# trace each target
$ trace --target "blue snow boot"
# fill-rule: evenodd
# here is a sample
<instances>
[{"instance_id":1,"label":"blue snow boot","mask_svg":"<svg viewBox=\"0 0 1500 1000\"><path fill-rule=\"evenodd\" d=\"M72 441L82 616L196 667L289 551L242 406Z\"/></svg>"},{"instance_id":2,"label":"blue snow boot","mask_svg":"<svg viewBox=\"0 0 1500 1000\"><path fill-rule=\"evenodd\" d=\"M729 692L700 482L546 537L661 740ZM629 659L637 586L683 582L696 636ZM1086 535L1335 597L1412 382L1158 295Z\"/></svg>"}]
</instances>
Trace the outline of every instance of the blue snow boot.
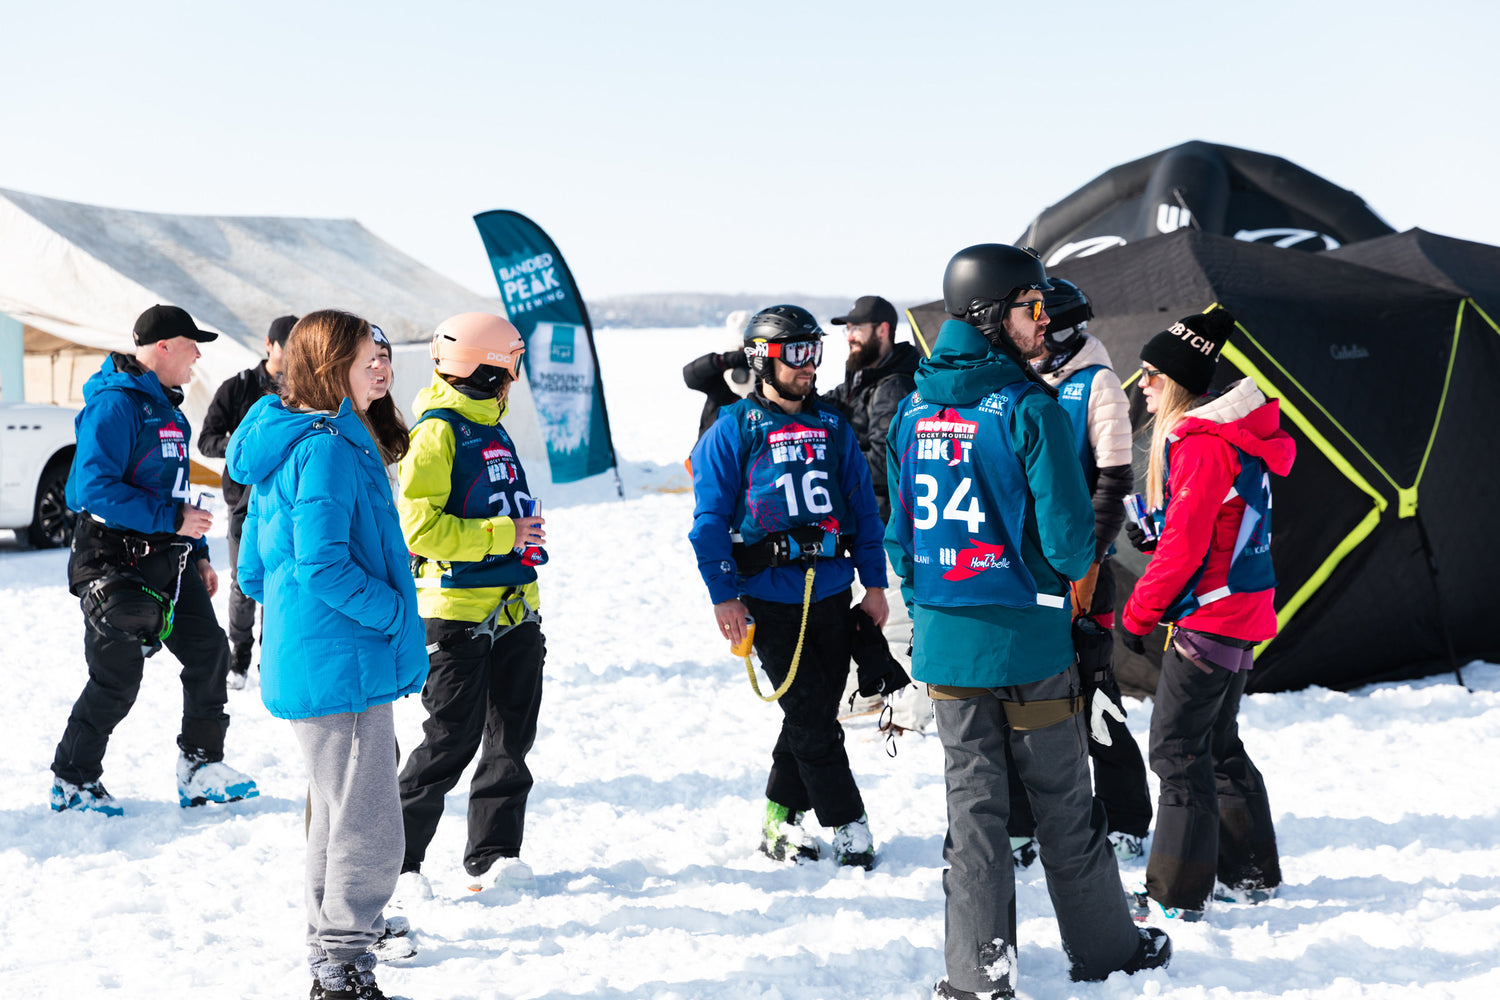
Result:
<instances>
[{"instance_id":1,"label":"blue snow boot","mask_svg":"<svg viewBox=\"0 0 1500 1000\"><path fill-rule=\"evenodd\" d=\"M59 778L55 778L50 794L50 803L52 811L93 811L108 816L123 816L123 809L117 805L115 800L98 780L77 785Z\"/></svg>"},{"instance_id":2,"label":"blue snow boot","mask_svg":"<svg viewBox=\"0 0 1500 1000\"><path fill-rule=\"evenodd\" d=\"M209 761L197 752L184 751L179 758L176 771L180 805L185 808L212 803L226 803L259 796L255 782L246 775L220 761Z\"/></svg>"}]
</instances>

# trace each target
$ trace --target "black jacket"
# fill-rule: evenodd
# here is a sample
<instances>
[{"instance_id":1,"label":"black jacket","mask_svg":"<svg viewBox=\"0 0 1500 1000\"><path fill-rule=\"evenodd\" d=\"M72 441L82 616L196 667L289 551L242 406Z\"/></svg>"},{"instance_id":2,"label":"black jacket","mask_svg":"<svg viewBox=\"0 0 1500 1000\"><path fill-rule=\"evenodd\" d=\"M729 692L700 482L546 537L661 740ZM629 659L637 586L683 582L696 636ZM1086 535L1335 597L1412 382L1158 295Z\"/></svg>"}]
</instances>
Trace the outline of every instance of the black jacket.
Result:
<instances>
[{"instance_id":1,"label":"black jacket","mask_svg":"<svg viewBox=\"0 0 1500 1000\"><path fill-rule=\"evenodd\" d=\"M206 457L221 458L225 456L230 436L237 428L249 410L261 397L278 391L277 379L267 371L266 362L262 361L255 368L243 370L220 385L205 415L198 441L198 447ZM227 506L232 510L237 508L246 487L231 478L226 471L221 478L221 486Z\"/></svg>"},{"instance_id":2,"label":"black jacket","mask_svg":"<svg viewBox=\"0 0 1500 1000\"><path fill-rule=\"evenodd\" d=\"M913 376L922 357L913 344L902 342L894 345L891 353L882 364L850 373L842 384L823 396L824 400L837 405L847 416L867 460L882 520L888 520L890 511L886 471L886 440L889 426L902 400L916 389Z\"/></svg>"},{"instance_id":3,"label":"black jacket","mask_svg":"<svg viewBox=\"0 0 1500 1000\"><path fill-rule=\"evenodd\" d=\"M745 372L748 380L748 362L741 350L704 355L694 360L683 368L683 379L688 388L705 393L707 398L700 418L699 437L715 422L720 408L731 405L741 398L725 381L723 373L735 367Z\"/></svg>"}]
</instances>

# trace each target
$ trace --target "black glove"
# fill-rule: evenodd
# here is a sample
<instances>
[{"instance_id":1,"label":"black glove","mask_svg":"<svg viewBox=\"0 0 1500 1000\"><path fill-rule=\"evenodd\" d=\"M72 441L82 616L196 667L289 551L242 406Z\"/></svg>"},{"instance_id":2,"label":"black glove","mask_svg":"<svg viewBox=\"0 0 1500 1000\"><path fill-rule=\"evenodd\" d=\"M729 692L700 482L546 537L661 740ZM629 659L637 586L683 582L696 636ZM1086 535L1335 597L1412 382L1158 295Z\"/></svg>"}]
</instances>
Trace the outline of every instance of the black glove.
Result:
<instances>
[{"instance_id":1,"label":"black glove","mask_svg":"<svg viewBox=\"0 0 1500 1000\"><path fill-rule=\"evenodd\" d=\"M1147 539L1144 531L1134 520L1126 519L1124 529L1131 544L1141 553L1150 553L1157 547L1157 539Z\"/></svg>"},{"instance_id":2,"label":"black glove","mask_svg":"<svg viewBox=\"0 0 1500 1000\"><path fill-rule=\"evenodd\" d=\"M1136 634L1122 627L1120 630L1122 637L1122 643L1129 650L1139 655L1145 655L1144 637Z\"/></svg>"},{"instance_id":3,"label":"black glove","mask_svg":"<svg viewBox=\"0 0 1500 1000\"><path fill-rule=\"evenodd\" d=\"M720 368L724 370L749 367L749 361L742 348L721 353L717 358Z\"/></svg>"},{"instance_id":4,"label":"black glove","mask_svg":"<svg viewBox=\"0 0 1500 1000\"><path fill-rule=\"evenodd\" d=\"M890 694L910 684L912 679L891 654L884 635L863 608L855 607L852 611L851 657L856 663L858 692L861 697Z\"/></svg>"}]
</instances>

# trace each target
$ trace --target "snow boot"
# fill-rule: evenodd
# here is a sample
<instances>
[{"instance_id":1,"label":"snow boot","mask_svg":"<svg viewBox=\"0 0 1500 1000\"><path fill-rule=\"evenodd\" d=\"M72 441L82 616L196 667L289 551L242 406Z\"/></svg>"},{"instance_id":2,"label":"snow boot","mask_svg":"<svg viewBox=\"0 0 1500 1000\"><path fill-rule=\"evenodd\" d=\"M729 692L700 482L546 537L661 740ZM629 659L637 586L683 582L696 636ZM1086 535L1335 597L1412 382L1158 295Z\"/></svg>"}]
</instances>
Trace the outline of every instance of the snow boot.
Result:
<instances>
[{"instance_id":1,"label":"snow boot","mask_svg":"<svg viewBox=\"0 0 1500 1000\"><path fill-rule=\"evenodd\" d=\"M382 962L394 962L403 960L414 956L418 950L410 935L410 921L405 916L393 915L385 918L385 929L381 936L368 949Z\"/></svg>"},{"instance_id":2,"label":"snow boot","mask_svg":"<svg viewBox=\"0 0 1500 1000\"><path fill-rule=\"evenodd\" d=\"M393 908L408 909L420 903L432 900L434 895L430 882L418 869L400 872L391 901Z\"/></svg>"},{"instance_id":3,"label":"snow boot","mask_svg":"<svg viewBox=\"0 0 1500 1000\"><path fill-rule=\"evenodd\" d=\"M220 761L210 761L198 750L185 750L180 754L176 769L180 806L186 808L212 803L226 803L259 796L259 792L254 780Z\"/></svg>"},{"instance_id":4,"label":"snow boot","mask_svg":"<svg viewBox=\"0 0 1500 1000\"><path fill-rule=\"evenodd\" d=\"M774 861L790 861L799 863L806 860L815 861L819 858L819 847L804 830L801 823L802 813L767 799L760 851Z\"/></svg>"},{"instance_id":5,"label":"snow boot","mask_svg":"<svg viewBox=\"0 0 1500 1000\"><path fill-rule=\"evenodd\" d=\"M862 815L856 820L836 827L832 842L833 851L838 864L842 866L860 867L866 870L872 869L874 864L874 853L873 840L868 824L867 815Z\"/></svg>"},{"instance_id":6,"label":"snow boot","mask_svg":"<svg viewBox=\"0 0 1500 1000\"><path fill-rule=\"evenodd\" d=\"M1035 837L1011 837L1010 843L1015 870L1024 870L1037 860L1038 854L1038 846Z\"/></svg>"},{"instance_id":7,"label":"snow boot","mask_svg":"<svg viewBox=\"0 0 1500 1000\"><path fill-rule=\"evenodd\" d=\"M314 968L314 980L309 1000L386 1000L385 994L380 991L373 972L378 960L374 954L367 952L348 964L329 957Z\"/></svg>"},{"instance_id":8,"label":"snow boot","mask_svg":"<svg viewBox=\"0 0 1500 1000\"><path fill-rule=\"evenodd\" d=\"M229 690L243 690L247 686L249 669L252 652L252 644L247 642L234 645L232 649L232 657L226 683Z\"/></svg>"},{"instance_id":9,"label":"snow boot","mask_svg":"<svg viewBox=\"0 0 1500 1000\"><path fill-rule=\"evenodd\" d=\"M1122 832L1112 832L1108 834L1108 839L1112 846L1118 862L1128 862L1142 857L1144 853L1142 838L1134 835Z\"/></svg>"},{"instance_id":10,"label":"snow boot","mask_svg":"<svg viewBox=\"0 0 1500 1000\"><path fill-rule=\"evenodd\" d=\"M1238 883L1232 887L1216 881L1212 897L1216 901L1239 904L1255 905L1269 901L1277 896L1279 886L1262 887L1246 883Z\"/></svg>"},{"instance_id":11,"label":"snow boot","mask_svg":"<svg viewBox=\"0 0 1500 1000\"><path fill-rule=\"evenodd\" d=\"M1166 968L1169 964L1172 952L1172 947L1170 939L1166 932L1154 927L1140 928L1141 940L1135 953L1122 969L1127 974L1132 975L1137 972L1159 968Z\"/></svg>"},{"instance_id":12,"label":"snow boot","mask_svg":"<svg viewBox=\"0 0 1500 1000\"><path fill-rule=\"evenodd\" d=\"M933 1000L1012 1000L1015 996L1014 991L1007 989L977 993L953 987L945 977L935 984L931 996Z\"/></svg>"},{"instance_id":13,"label":"snow boot","mask_svg":"<svg viewBox=\"0 0 1500 1000\"><path fill-rule=\"evenodd\" d=\"M79 785L55 777L50 794L50 804L53 811L64 811L97 812L107 816L123 816L123 809L117 805L115 800L99 781L89 782Z\"/></svg>"},{"instance_id":14,"label":"snow boot","mask_svg":"<svg viewBox=\"0 0 1500 1000\"><path fill-rule=\"evenodd\" d=\"M1197 922L1202 920L1206 910L1174 907L1165 907L1157 901L1149 897L1144 883L1138 883L1127 891L1127 901L1130 907L1133 919L1138 923L1143 923L1149 919L1168 921Z\"/></svg>"},{"instance_id":15,"label":"snow boot","mask_svg":"<svg viewBox=\"0 0 1500 1000\"><path fill-rule=\"evenodd\" d=\"M518 857L500 857L495 863L493 885L498 888L508 888L526 892L534 892L537 888L537 881L531 867ZM477 876L468 886L469 891L477 892L482 891L485 887L481 876Z\"/></svg>"}]
</instances>

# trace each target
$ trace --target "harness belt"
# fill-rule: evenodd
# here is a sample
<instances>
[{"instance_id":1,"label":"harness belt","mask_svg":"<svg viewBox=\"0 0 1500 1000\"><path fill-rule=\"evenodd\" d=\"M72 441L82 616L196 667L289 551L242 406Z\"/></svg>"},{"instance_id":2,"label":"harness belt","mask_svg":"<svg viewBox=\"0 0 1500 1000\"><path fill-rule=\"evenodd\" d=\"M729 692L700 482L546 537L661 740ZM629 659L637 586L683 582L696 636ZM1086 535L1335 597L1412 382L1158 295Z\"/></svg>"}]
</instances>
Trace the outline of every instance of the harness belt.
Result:
<instances>
[{"instance_id":1,"label":"harness belt","mask_svg":"<svg viewBox=\"0 0 1500 1000\"><path fill-rule=\"evenodd\" d=\"M1085 700L1081 694L1066 698L1046 699L1028 702L1017 702L1000 699L1009 726L1019 731L1043 729L1064 721L1084 710ZM934 700L962 700L993 694L992 689L986 688L928 684L929 697Z\"/></svg>"},{"instance_id":2,"label":"harness belt","mask_svg":"<svg viewBox=\"0 0 1500 1000\"><path fill-rule=\"evenodd\" d=\"M488 637L491 646L511 630L530 621L540 623L541 619L539 612L527 603L521 588L513 587L506 591L500 602L485 619L462 632L462 638L469 640L483 636ZM513 622L508 620L501 624L502 613L518 604L524 609L520 618ZM429 656L439 651L443 643L429 643L426 648Z\"/></svg>"},{"instance_id":3,"label":"harness belt","mask_svg":"<svg viewBox=\"0 0 1500 1000\"><path fill-rule=\"evenodd\" d=\"M832 535L816 525L810 525L769 534L753 544L745 544L738 533L731 533L732 551L739 575L749 577L768 568L795 563L807 564L809 559L845 556L851 552L852 538L847 535Z\"/></svg>"}]
</instances>

